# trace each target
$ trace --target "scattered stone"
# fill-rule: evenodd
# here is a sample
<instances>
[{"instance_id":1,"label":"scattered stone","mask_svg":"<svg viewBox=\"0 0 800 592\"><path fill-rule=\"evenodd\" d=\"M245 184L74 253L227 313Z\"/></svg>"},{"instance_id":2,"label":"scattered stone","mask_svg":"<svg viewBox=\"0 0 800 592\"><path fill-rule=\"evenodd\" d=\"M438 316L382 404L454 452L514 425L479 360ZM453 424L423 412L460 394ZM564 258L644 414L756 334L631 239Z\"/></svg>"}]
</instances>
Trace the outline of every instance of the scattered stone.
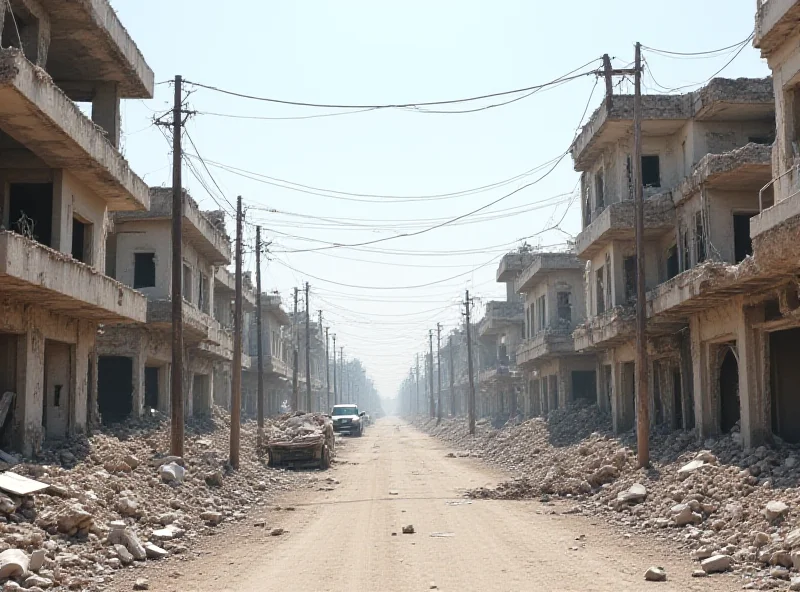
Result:
<instances>
[{"instance_id":1,"label":"scattered stone","mask_svg":"<svg viewBox=\"0 0 800 592\"><path fill-rule=\"evenodd\" d=\"M207 473L204 478L206 484L211 487L222 487L224 483L223 475L221 471L217 470L212 472Z\"/></svg>"},{"instance_id":2,"label":"scattered stone","mask_svg":"<svg viewBox=\"0 0 800 592\"><path fill-rule=\"evenodd\" d=\"M284 535L286 531L282 528L275 528L270 531L270 536L279 536Z\"/></svg>"},{"instance_id":3,"label":"scattered stone","mask_svg":"<svg viewBox=\"0 0 800 592\"><path fill-rule=\"evenodd\" d=\"M165 558L170 554L166 550L150 542L147 542L143 544L147 559L158 559Z\"/></svg>"},{"instance_id":4,"label":"scattered stone","mask_svg":"<svg viewBox=\"0 0 800 592\"><path fill-rule=\"evenodd\" d=\"M763 532L756 532L753 536L753 545L759 548L763 547L768 544L769 544L771 540L768 534Z\"/></svg>"},{"instance_id":5,"label":"scattered stone","mask_svg":"<svg viewBox=\"0 0 800 592\"><path fill-rule=\"evenodd\" d=\"M677 473L679 477L686 478L697 471L699 469L706 465L705 461L699 460L693 460L680 468Z\"/></svg>"},{"instance_id":6,"label":"scattered stone","mask_svg":"<svg viewBox=\"0 0 800 592\"><path fill-rule=\"evenodd\" d=\"M789 591L800 591L800 576L796 576L791 578Z\"/></svg>"},{"instance_id":7,"label":"scattered stone","mask_svg":"<svg viewBox=\"0 0 800 592\"><path fill-rule=\"evenodd\" d=\"M149 590L149 583L147 579L141 578L137 578L133 586L134 591L135 590Z\"/></svg>"},{"instance_id":8,"label":"scattered stone","mask_svg":"<svg viewBox=\"0 0 800 592\"><path fill-rule=\"evenodd\" d=\"M693 571L691 575L693 577L707 577L707 572L702 569L697 569Z\"/></svg>"},{"instance_id":9,"label":"scattered stone","mask_svg":"<svg viewBox=\"0 0 800 592\"><path fill-rule=\"evenodd\" d=\"M29 568L29 559L23 550L15 549L8 549L0 553L0 579L6 578L21 577L27 573Z\"/></svg>"},{"instance_id":10,"label":"scattered stone","mask_svg":"<svg viewBox=\"0 0 800 592\"><path fill-rule=\"evenodd\" d=\"M647 490L642 484L634 483L626 492L620 492L617 496L617 501L623 504L636 504L644 501L647 497Z\"/></svg>"},{"instance_id":11,"label":"scattered stone","mask_svg":"<svg viewBox=\"0 0 800 592\"><path fill-rule=\"evenodd\" d=\"M45 550L41 549L35 549L31 554L29 560L29 565L28 567L29 571L38 572L41 570L44 565L46 555Z\"/></svg>"},{"instance_id":12,"label":"scattered stone","mask_svg":"<svg viewBox=\"0 0 800 592\"><path fill-rule=\"evenodd\" d=\"M715 555L707 559L706 559L701 562L701 567L707 574L724 572L730 570L732 563L732 558L727 555Z\"/></svg>"},{"instance_id":13,"label":"scattered stone","mask_svg":"<svg viewBox=\"0 0 800 592\"><path fill-rule=\"evenodd\" d=\"M654 581L658 582L662 581L666 581L667 577L666 571L660 567L650 567L645 574L645 580L650 581Z\"/></svg>"},{"instance_id":14,"label":"scattered stone","mask_svg":"<svg viewBox=\"0 0 800 592\"><path fill-rule=\"evenodd\" d=\"M221 513L212 511L205 511L200 516L201 520L203 520L213 526L216 526L222 523L225 517Z\"/></svg>"},{"instance_id":15,"label":"scattered stone","mask_svg":"<svg viewBox=\"0 0 800 592\"><path fill-rule=\"evenodd\" d=\"M156 529L151 533L151 537L157 541L168 541L182 537L185 531L182 529L173 525L169 525L161 529Z\"/></svg>"},{"instance_id":16,"label":"scattered stone","mask_svg":"<svg viewBox=\"0 0 800 592\"><path fill-rule=\"evenodd\" d=\"M764 513L765 517L771 522L773 522L784 517L789 512L789 507L786 503L772 500L765 506Z\"/></svg>"},{"instance_id":17,"label":"scattered stone","mask_svg":"<svg viewBox=\"0 0 800 592\"><path fill-rule=\"evenodd\" d=\"M184 481L186 469L175 462L169 462L171 463L161 465L159 469L159 474L162 480L166 483L175 484L179 484Z\"/></svg>"},{"instance_id":18,"label":"scattered stone","mask_svg":"<svg viewBox=\"0 0 800 592\"><path fill-rule=\"evenodd\" d=\"M28 589L38 588L44 590L53 587L53 581L47 578L34 574L32 574L25 579L24 583L24 587Z\"/></svg>"},{"instance_id":19,"label":"scattered stone","mask_svg":"<svg viewBox=\"0 0 800 592\"><path fill-rule=\"evenodd\" d=\"M132 555L135 560L140 561L144 560L147 556L145 548L140 540L132 530L128 529L123 521L112 521L110 524L111 530L109 531L108 538L109 543L113 545L121 545Z\"/></svg>"},{"instance_id":20,"label":"scattered stone","mask_svg":"<svg viewBox=\"0 0 800 592\"><path fill-rule=\"evenodd\" d=\"M134 559L133 555L129 552L125 546L121 544L115 544L114 549L116 552L118 557L123 565L129 565L133 563Z\"/></svg>"},{"instance_id":21,"label":"scattered stone","mask_svg":"<svg viewBox=\"0 0 800 592\"><path fill-rule=\"evenodd\" d=\"M413 525L409 524L410 525L403 526L402 529L402 533L405 534L414 534L415 530Z\"/></svg>"}]
</instances>

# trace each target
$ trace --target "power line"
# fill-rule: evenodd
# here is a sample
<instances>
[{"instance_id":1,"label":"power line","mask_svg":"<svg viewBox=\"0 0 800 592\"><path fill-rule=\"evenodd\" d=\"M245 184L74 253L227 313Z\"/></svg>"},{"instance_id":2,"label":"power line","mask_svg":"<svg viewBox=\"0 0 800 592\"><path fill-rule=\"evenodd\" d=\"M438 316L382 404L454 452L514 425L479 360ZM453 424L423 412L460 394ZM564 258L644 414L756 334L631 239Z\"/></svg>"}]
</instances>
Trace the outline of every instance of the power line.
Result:
<instances>
[{"instance_id":1,"label":"power line","mask_svg":"<svg viewBox=\"0 0 800 592\"><path fill-rule=\"evenodd\" d=\"M644 45L641 46L643 49L660 54L663 54L671 56L695 56L715 54L721 53L747 43L753 38L754 34L752 32L747 38L742 41L736 43L725 47L707 51L693 52L678 52L654 48Z\"/></svg>"},{"instance_id":2,"label":"power line","mask_svg":"<svg viewBox=\"0 0 800 592\"><path fill-rule=\"evenodd\" d=\"M592 70L569 77L563 76L549 82L517 89L484 94L465 98L433 101L421 101L400 103L378 104L367 105L363 104L355 105L336 104L295 101L250 95L196 82L185 81L186 84L229 95L247 99L279 104L305 107L343 109L390 109L445 105L463 103L527 92L547 87L557 83L579 78L588 75L594 75L596 71ZM587 67L601 58L595 58L577 69Z\"/></svg>"}]
</instances>

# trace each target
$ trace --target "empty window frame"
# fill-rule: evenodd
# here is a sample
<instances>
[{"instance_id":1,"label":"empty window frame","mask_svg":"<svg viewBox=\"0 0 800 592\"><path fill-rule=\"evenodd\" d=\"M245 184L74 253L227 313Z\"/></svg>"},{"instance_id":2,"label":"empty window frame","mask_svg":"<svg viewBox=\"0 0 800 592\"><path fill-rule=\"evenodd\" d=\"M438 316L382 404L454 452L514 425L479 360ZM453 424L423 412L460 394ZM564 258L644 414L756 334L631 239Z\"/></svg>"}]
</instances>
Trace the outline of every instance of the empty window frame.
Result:
<instances>
[{"instance_id":1,"label":"empty window frame","mask_svg":"<svg viewBox=\"0 0 800 592\"><path fill-rule=\"evenodd\" d=\"M134 270L133 289L155 287L155 253L151 252L134 253Z\"/></svg>"},{"instance_id":2,"label":"empty window frame","mask_svg":"<svg viewBox=\"0 0 800 592\"><path fill-rule=\"evenodd\" d=\"M641 157L642 181L644 187L661 187L660 174L660 159L658 155L647 155Z\"/></svg>"},{"instance_id":3,"label":"empty window frame","mask_svg":"<svg viewBox=\"0 0 800 592\"><path fill-rule=\"evenodd\" d=\"M695 262L698 264L706 260L707 254L706 239L705 230L702 212L696 212L694 216L695 224Z\"/></svg>"},{"instance_id":4,"label":"empty window frame","mask_svg":"<svg viewBox=\"0 0 800 592\"><path fill-rule=\"evenodd\" d=\"M543 330L547 327L546 304L546 296L542 295L537 299L538 304L537 308L538 316L538 326L539 330Z\"/></svg>"},{"instance_id":5,"label":"empty window frame","mask_svg":"<svg viewBox=\"0 0 800 592\"><path fill-rule=\"evenodd\" d=\"M679 272L679 264L678 249L677 245L673 245L667 249L666 256L666 279L669 280L676 276Z\"/></svg>"},{"instance_id":6,"label":"empty window frame","mask_svg":"<svg viewBox=\"0 0 800 592\"><path fill-rule=\"evenodd\" d=\"M557 313L559 322L564 323L571 323L572 319L572 314L571 293L567 291L560 292L557 292Z\"/></svg>"},{"instance_id":7,"label":"empty window frame","mask_svg":"<svg viewBox=\"0 0 800 592\"><path fill-rule=\"evenodd\" d=\"M635 302L637 292L636 285L637 265L636 256L624 257L624 275L625 297L625 303L628 304Z\"/></svg>"},{"instance_id":8,"label":"empty window frame","mask_svg":"<svg viewBox=\"0 0 800 592\"><path fill-rule=\"evenodd\" d=\"M604 267L600 267L596 272L596 309L597 314L602 314L605 310L605 271Z\"/></svg>"},{"instance_id":9,"label":"empty window frame","mask_svg":"<svg viewBox=\"0 0 800 592\"><path fill-rule=\"evenodd\" d=\"M193 293L192 286L193 288L192 277L192 270L190 266L184 263L183 266L183 278L182 295L183 299L189 302L193 302Z\"/></svg>"},{"instance_id":10,"label":"empty window frame","mask_svg":"<svg viewBox=\"0 0 800 592\"><path fill-rule=\"evenodd\" d=\"M90 265L92 264L92 232L93 226L91 223L85 222L77 217L73 217L72 234L72 256L77 260Z\"/></svg>"},{"instance_id":11,"label":"empty window frame","mask_svg":"<svg viewBox=\"0 0 800 592\"><path fill-rule=\"evenodd\" d=\"M605 207L604 202L604 174L602 169L599 169L595 175L595 210L599 210Z\"/></svg>"}]
</instances>

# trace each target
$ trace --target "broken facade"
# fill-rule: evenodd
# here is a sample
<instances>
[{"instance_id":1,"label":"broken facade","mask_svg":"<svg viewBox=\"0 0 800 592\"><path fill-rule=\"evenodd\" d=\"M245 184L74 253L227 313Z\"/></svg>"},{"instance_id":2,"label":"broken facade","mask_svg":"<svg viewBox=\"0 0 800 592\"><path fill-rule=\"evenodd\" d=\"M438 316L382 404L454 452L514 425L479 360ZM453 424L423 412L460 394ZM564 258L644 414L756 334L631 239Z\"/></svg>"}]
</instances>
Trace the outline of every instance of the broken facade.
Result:
<instances>
[{"instance_id":1,"label":"broken facade","mask_svg":"<svg viewBox=\"0 0 800 592\"><path fill-rule=\"evenodd\" d=\"M52 0L17 0L0 5L0 392L16 393L0 436L4 443L30 454L36 452L44 439L58 439L84 430L93 418L97 394L96 333L101 324L143 322L146 317L146 299L137 292L106 275L106 237L109 226L109 212L146 210L150 199L143 181L133 173L119 151L121 99L153 97L153 74L107 1L65 3ZM74 101L91 102L91 119L83 114Z\"/></svg>"},{"instance_id":2,"label":"broken facade","mask_svg":"<svg viewBox=\"0 0 800 592\"><path fill-rule=\"evenodd\" d=\"M503 257L497 275L498 281L513 281L514 291L524 295L524 316L523 339L516 352L517 365L525 372L525 411L527 416L545 415L553 409L562 408L576 399L596 401L596 362L594 354L576 353L572 333L576 326L585 320L585 297L583 285L583 263L572 253L511 253ZM602 408L605 401L597 400Z\"/></svg>"},{"instance_id":3,"label":"broken facade","mask_svg":"<svg viewBox=\"0 0 800 592\"><path fill-rule=\"evenodd\" d=\"M644 98L642 171L645 188L645 281L647 292L647 338L651 423L673 429L697 427L701 438L733 431L747 448L770 440L774 434L791 441L800 441L797 423L788 419L797 398L790 384L793 370L789 360L799 352L794 312L797 301L797 254L786 256L795 241L784 231L793 219L782 204L789 176L770 182L783 174L779 161L785 128L779 120L775 139L774 111L781 101L773 97L773 80L714 80L702 90L683 96ZM634 349L635 260L629 159L632 124L626 107L629 97L613 97L613 107L606 100L572 146L576 169L582 171L584 229L577 239L578 255L586 261L587 322L573 333L577 349L597 352L599 363L598 399L610 399L615 428L620 431L635 426Z\"/></svg>"},{"instance_id":4,"label":"broken facade","mask_svg":"<svg viewBox=\"0 0 800 592\"><path fill-rule=\"evenodd\" d=\"M172 188L151 188L150 193L150 211L116 213L113 230L108 236L107 269L109 274L147 297L146 323L136 326L108 325L98 339L98 400L102 421L117 421L129 416L140 416L147 407L166 412L170 409L170 380L172 361L172 253L171 242ZM183 208L183 254L182 277L184 362L183 385L185 415L209 413L214 400L214 387L226 379L215 380L215 371L229 370L233 354L230 278L218 271L231 261L230 241L223 231L206 216L188 194L184 191Z\"/></svg>"}]
</instances>

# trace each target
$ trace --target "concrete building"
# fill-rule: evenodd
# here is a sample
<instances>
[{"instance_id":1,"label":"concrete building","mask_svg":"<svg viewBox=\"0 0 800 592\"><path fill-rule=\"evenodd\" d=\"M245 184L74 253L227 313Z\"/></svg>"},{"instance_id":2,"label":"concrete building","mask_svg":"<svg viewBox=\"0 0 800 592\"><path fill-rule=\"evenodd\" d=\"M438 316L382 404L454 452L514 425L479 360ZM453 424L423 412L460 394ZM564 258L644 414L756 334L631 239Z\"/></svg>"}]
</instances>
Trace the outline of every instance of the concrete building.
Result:
<instances>
[{"instance_id":1,"label":"concrete building","mask_svg":"<svg viewBox=\"0 0 800 592\"><path fill-rule=\"evenodd\" d=\"M108 234L106 257L108 274L146 296L146 322L138 327L107 325L98 339L98 402L102 421L116 421L132 415L139 416L147 406L166 412L170 409L170 389L172 308L171 303L172 273L171 239L172 189L159 187L150 189L150 210L143 212L120 212L115 215L113 231ZM212 315L216 314L227 324L230 305L230 289L219 291L225 305L215 303L216 286L229 280L217 275L217 268L230 264L231 252L229 239L215 217L205 215L185 192L183 211L183 266L182 270L184 362L184 394L186 415L209 413L214 399L214 363L231 364L233 349L233 333Z\"/></svg>"},{"instance_id":2,"label":"concrete building","mask_svg":"<svg viewBox=\"0 0 800 592\"><path fill-rule=\"evenodd\" d=\"M0 428L0 445L14 447L28 454L38 451L44 439L56 439L82 431L92 421L96 404L95 337L99 324L143 322L146 314L145 297L104 274L109 211L144 211L150 203L145 183L133 173L119 151L121 98L152 98L153 74L107 1L77 2L19 0L0 4L0 266L0 392L15 392L13 407ZM91 102L91 118L85 116L73 101Z\"/></svg>"},{"instance_id":3,"label":"concrete building","mask_svg":"<svg viewBox=\"0 0 800 592\"><path fill-rule=\"evenodd\" d=\"M595 401L603 408L606 402L596 399L596 360L594 355L575 352L572 333L577 325L585 321L585 296L583 272L584 264L572 253L511 253L503 257L497 276L499 281L514 279L514 291L524 295L524 320L523 339L517 348L516 362L524 372L527 397L525 403L526 416L546 415L550 410L562 407L576 399Z\"/></svg>"},{"instance_id":4,"label":"concrete building","mask_svg":"<svg viewBox=\"0 0 800 592\"><path fill-rule=\"evenodd\" d=\"M283 309L279 294L269 294L263 293L261 298L262 306L262 343L265 414L272 415L280 413L282 406L290 400L291 394L292 366L291 318ZM256 320L254 313L248 326L249 330L249 367L243 373L242 387L243 391L243 409L248 414L255 415L257 411L258 360L257 356L258 340Z\"/></svg>"},{"instance_id":5,"label":"concrete building","mask_svg":"<svg viewBox=\"0 0 800 592\"><path fill-rule=\"evenodd\" d=\"M514 278L506 274L498 273L498 282L506 283L506 300L487 302L484 315L477 325L477 333L479 340L486 347L477 349L478 356L476 368L476 398L479 417L507 417L517 414L519 397L524 388L524 379L517 366L516 356L517 348L522 340L524 325L524 302L514 290Z\"/></svg>"},{"instance_id":6,"label":"concrete building","mask_svg":"<svg viewBox=\"0 0 800 592\"><path fill-rule=\"evenodd\" d=\"M764 429L754 423L758 405L747 392L747 384L754 378L745 361L752 338L746 301L752 288L739 281L756 259L750 236L751 219L774 200L772 190L760 191L770 180L770 145L774 138L774 103L771 79L714 80L701 90L683 95L643 97L643 182L645 186L645 279L647 298L651 422L671 428L699 428L702 436L739 430L746 446L763 439ZM610 400L615 429L622 432L635 426L634 347L635 260L630 155L632 148L632 96L614 96L611 105L606 99L574 142L572 154L576 170L582 171L584 229L577 238L577 255L586 262L585 274L587 321L573 332L577 351L596 351L599 360L598 401Z\"/></svg>"}]
</instances>

